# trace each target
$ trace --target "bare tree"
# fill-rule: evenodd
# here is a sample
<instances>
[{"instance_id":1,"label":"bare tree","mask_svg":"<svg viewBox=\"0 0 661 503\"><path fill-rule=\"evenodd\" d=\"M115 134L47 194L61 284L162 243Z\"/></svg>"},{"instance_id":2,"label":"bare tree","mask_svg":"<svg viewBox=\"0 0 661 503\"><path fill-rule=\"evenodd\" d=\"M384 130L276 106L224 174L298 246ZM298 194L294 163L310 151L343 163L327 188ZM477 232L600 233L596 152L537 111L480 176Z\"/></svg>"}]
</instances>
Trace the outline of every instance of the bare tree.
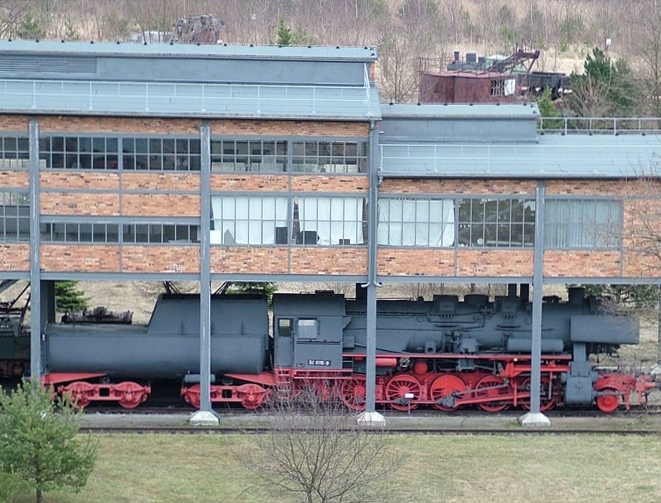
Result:
<instances>
[{"instance_id":1,"label":"bare tree","mask_svg":"<svg viewBox=\"0 0 661 503\"><path fill-rule=\"evenodd\" d=\"M287 396L270 399L268 432L254 437L255 448L244 448L235 454L241 465L254 474L258 482L248 490L273 497L275 493L289 500L304 503L354 503L386 501L392 499L391 477L400 465L399 456L388 449L388 439L383 429L375 429L359 425L337 396L329 392L325 386L311 384L309 388L298 391L295 397Z\"/></svg>"},{"instance_id":2,"label":"bare tree","mask_svg":"<svg viewBox=\"0 0 661 503\"><path fill-rule=\"evenodd\" d=\"M627 261L629 266L635 267L635 273L642 277L659 277L661 273L661 171L660 166L652 166L648 172L628 182L624 199L625 219L622 231L622 237L625 256L629 257ZM639 310L637 314L648 321L658 323L658 338L657 361L661 363L661 285L659 291L659 311L649 310Z\"/></svg>"},{"instance_id":3,"label":"bare tree","mask_svg":"<svg viewBox=\"0 0 661 503\"><path fill-rule=\"evenodd\" d=\"M0 0L0 38L12 37L16 31L21 20L30 7L30 4L24 0Z\"/></svg>"}]
</instances>

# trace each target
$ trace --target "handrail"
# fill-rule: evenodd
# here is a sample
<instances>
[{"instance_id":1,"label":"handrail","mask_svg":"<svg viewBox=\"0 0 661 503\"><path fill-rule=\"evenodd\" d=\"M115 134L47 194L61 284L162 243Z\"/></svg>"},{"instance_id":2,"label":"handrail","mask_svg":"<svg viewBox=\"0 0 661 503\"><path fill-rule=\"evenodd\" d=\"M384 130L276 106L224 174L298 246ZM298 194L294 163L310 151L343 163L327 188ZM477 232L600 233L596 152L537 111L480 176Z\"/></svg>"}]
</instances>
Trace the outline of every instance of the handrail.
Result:
<instances>
[{"instance_id":1,"label":"handrail","mask_svg":"<svg viewBox=\"0 0 661 503\"><path fill-rule=\"evenodd\" d=\"M631 118L601 117L539 117L537 129L539 134L586 135L600 134L605 135L636 134L661 134L661 118L655 117L635 117Z\"/></svg>"}]
</instances>

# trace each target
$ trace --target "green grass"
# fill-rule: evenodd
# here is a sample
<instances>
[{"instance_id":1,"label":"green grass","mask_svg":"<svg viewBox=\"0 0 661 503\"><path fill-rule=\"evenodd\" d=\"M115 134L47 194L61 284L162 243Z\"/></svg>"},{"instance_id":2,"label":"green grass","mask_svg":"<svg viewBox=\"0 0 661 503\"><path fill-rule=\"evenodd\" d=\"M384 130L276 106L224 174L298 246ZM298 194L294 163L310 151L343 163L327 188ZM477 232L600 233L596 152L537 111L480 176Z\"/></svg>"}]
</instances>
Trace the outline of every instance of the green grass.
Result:
<instances>
[{"instance_id":1,"label":"green grass","mask_svg":"<svg viewBox=\"0 0 661 503\"><path fill-rule=\"evenodd\" d=\"M661 442L656 437L583 435L569 436L414 436L394 435L389 438L391 448L401 450L405 458L399 471L393 479L395 487L389 503L474 503L490 502L495 503L576 502L585 503L660 502L661 498ZM251 483L250 475L231 456L235 450L253 448L254 436L211 435L100 435L99 455L96 468L87 485L79 494L47 493L44 503L198 503L202 502L263 503L288 503L293 500L258 497L244 491ZM26 503L33 500L26 496L15 499L17 503Z\"/></svg>"}]
</instances>

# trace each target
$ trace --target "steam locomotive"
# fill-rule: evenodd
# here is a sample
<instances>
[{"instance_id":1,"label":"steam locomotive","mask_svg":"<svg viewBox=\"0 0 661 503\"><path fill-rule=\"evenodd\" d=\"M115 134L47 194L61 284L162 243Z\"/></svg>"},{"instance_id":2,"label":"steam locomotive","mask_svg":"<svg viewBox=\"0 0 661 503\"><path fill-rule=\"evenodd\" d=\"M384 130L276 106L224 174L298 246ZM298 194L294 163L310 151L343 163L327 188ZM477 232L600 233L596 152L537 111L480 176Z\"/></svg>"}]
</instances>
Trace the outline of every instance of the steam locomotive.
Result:
<instances>
[{"instance_id":1,"label":"steam locomotive","mask_svg":"<svg viewBox=\"0 0 661 503\"><path fill-rule=\"evenodd\" d=\"M527 299L515 296L496 297L492 302L487 295L469 294L460 301L456 295L437 295L431 300L377 300L376 403L381 406L403 411L425 406L448 412L472 405L493 413L512 407L530 409L532 306ZM366 301L324 290L311 294L274 294L271 324L268 303L262 295L213 295L211 301L211 399L213 404L239 404L248 409L258 409L272 393L290 396L312 387L321 397L341 399L349 408L358 411L365 408L366 372ZM199 344L199 296L186 294L163 294L158 299L148 325L69 323L47 324L43 338L43 382L72 395L81 407L93 402L116 402L127 409L137 407L149 397L153 385L165 381L181 383L181 396L196 408L200 405ZM571 289L566 303L551 297L542 306L542 347L541 410L559 406L596 406L605 413L614 411L622 404L629 408L633 394L639 401L656 385L646 376L635 376L625 372L600 370L590 357L595 354L612 353L621 345L639 343L638 319L605 313L598 299L585 296L583 289Z\"/></svg>"}]
</instances>

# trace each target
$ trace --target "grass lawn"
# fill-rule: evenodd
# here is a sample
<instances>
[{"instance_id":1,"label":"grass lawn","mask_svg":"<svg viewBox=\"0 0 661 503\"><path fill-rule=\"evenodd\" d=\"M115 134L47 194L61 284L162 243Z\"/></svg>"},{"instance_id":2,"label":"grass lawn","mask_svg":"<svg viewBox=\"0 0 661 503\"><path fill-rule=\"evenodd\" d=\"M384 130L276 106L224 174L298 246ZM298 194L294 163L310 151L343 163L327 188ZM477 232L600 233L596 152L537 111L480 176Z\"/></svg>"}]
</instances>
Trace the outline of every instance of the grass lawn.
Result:
<instances>
[{"instance_id":1,"label":"grass lawn","mask_svg":"<svg viewBox=\"0 0 661 503\"><path fill-rule=\"evenodd\" d=\"M389 438L393 449L400 449L405 457L401 469L394 477L395 488L388 503L479 503L532 503L536 502L625 503L641 502L658 503L661 499L661 442L657 437L592 435L523 437L511 436L414 436L394 435ZM46 493L45 503L197 503L203 502L260 503L290 503L287 499L259 498L244 491L250 484L250 476L234 459L232 452L253 446L254 436L211 435L99 435L99 455L96 468L87 485L79 494ZM26 503L34 500L20 496L15 503Z\"/></svg>"}]
</instances>

